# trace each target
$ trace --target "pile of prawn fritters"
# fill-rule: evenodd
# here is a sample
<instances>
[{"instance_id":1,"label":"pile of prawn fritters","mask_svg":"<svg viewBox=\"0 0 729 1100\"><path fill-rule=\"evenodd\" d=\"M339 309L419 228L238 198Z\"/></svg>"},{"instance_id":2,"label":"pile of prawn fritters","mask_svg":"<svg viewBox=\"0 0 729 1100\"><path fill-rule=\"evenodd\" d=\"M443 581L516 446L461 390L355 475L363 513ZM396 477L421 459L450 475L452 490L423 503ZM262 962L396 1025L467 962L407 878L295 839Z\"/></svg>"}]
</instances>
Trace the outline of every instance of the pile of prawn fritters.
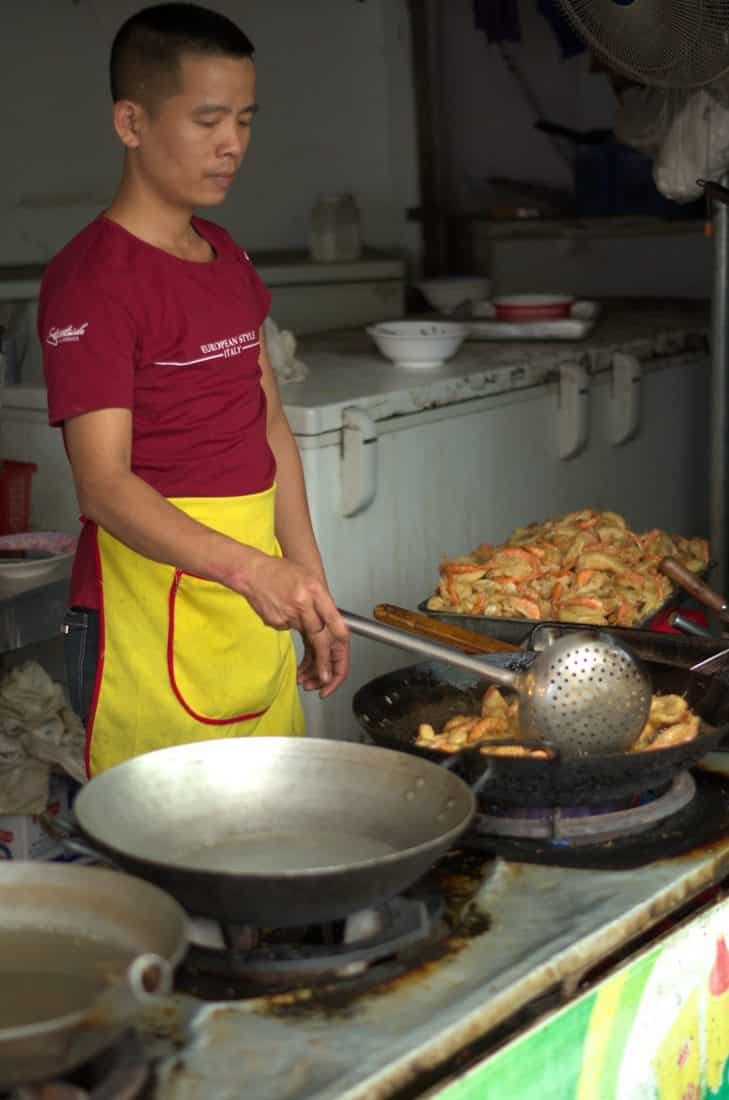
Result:
<instances>
[{"instance_id":1,"label":"pile of prawn fritters","mask_svg":"<svg viewBox=\"0 0 729 1100\"><path fill-rule=\"evenodd\" d=\"M463 714L450 718L439 732L426 722L419 725L416 743L420 747L451 753L482 742L479 751L486 755L521 756L546 759L550 754L543 748L520 745L497 745L489 746L488 742L519 738L519 703L516 697L508 697L492 684L482 698L480 715ZM656 695L652 699L647 722L628 751L633 752L653 751L693 740L699 732L701 719L690 709L684 697L673 694Z\"/></svg>"},{"instance_id":2,"label":"pile of prawn fritters","mask_svg":"<svg viewBox=\"0 0 729 1100\"><path fill-rule=\"evenodd\" d=\"M673 557L695 575L705 572L710 552L706 539L672 536L658 529L639 534L630 529L625 519L615 512L586 509L515 530L504 545L481 544L470 555L441 561L439 587L426 604L431 611L487 616L629 627L646 620L674 593L672 582L657 568L665 557Z\"/></svg>"}]
</instances>

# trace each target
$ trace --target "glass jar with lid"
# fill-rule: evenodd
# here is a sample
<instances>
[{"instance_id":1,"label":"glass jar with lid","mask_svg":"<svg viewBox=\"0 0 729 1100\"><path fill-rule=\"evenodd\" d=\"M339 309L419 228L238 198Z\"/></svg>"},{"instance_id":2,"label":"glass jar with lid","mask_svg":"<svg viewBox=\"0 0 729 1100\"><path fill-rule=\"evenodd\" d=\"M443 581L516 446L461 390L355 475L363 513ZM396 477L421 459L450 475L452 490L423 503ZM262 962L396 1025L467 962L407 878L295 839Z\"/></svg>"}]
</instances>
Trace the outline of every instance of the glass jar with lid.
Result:
<instances>
[{"instance_id":1,"label":"glass jar with lid","mask_svg":"<svg viewBox=\"0 0 729 1100\"><path fill-rule=\"evenodd\" d=\"M336 262L357 260L361 255L362 249L360 211L352 193L320 194L312 211L310 231L310 253L313 260L319 262Z\"/></svg>"}]
</instances>

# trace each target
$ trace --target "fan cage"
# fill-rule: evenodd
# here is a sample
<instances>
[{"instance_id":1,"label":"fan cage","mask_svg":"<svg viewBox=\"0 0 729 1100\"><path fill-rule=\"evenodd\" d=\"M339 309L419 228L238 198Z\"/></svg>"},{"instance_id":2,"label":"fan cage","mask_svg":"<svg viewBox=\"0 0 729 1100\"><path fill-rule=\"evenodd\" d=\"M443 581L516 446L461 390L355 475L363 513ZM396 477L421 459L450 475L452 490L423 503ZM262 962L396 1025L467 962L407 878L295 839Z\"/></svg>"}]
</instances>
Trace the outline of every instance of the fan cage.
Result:
<instances>
[{"instance_id":1,"label":"fan cage","mask_svg":"<svg viewBox=\"0 0 729 1100\"><path fill-rule=\"evenodd\" d=\"M558 0L562 11L576 31L608 67L645 85L680 88L701 87L720 78L729 71L729 0Z\"/></svg>"}]
</instances>

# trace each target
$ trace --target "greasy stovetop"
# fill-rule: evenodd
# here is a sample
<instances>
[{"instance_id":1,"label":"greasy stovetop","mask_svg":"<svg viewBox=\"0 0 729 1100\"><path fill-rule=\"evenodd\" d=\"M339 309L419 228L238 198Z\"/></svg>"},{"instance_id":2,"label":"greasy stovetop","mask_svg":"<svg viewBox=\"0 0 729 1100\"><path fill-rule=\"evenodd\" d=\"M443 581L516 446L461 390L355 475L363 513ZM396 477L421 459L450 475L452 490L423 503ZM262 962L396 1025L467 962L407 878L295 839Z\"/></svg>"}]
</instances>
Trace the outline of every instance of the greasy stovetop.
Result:
<instances>
[{"instance_id":1,"label":"greasy stovetop","mask_svg":"<svg viewBox=\"0 0 729 1100\"><path fill-rule=\"evenodd\" d=\"M166 1100L238 1100L243 1094L266 1100L362 1100L408 1094L408 1087L426 1085L429 1073L471 1044L477 1043L529 1005L552 994L569 997L596 969L729 874L729 834L669 858L659 859L638 869L582 869L513 862L477 854L451 853L434 872L445 887L452 924L450 937L413 970L387 980L365 992L313 987L231 1003L204 1004L188 995L178 995L147 1019L148 1051L161 1059L154 1096ZM714 794L729 814L729 781L713 780ZM727 754L716 755L724 772Z\"/></svg>"}]
</instances>

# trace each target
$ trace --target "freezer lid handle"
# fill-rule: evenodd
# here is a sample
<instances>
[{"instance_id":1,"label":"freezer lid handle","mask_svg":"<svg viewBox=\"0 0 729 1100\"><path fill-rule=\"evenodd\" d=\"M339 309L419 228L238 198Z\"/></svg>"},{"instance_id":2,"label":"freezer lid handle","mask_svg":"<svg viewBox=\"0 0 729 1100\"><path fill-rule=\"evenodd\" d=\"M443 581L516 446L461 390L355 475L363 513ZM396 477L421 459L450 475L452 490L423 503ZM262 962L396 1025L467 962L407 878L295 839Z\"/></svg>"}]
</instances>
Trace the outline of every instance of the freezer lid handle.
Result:
<instances>
[{"instance_id":1,"label":"freezer lid handle","mask_svg":"<svg viewBox=\"0 0 729 1100\"><path fill-rule=\"evenodd\" d=\"M608 399L608 431L610 441L614 447L623 444L634 438L640 427L641 363L635 356L619 351L613 355L611 365L611 378Z\"/></svg>"},{"instance_id":2,"label":"freezer lid handle","mask_svg":"<svg viewBox=\"0 0 729 1100\"><path fill-rule=\"evenodd\" d=\"M558 451L560 459L566 460L573 457L582 451L587 442L589 430L589 380L587 372L583 366L577 363L568 362L560 365L558 400Z\"/></svg>"},{"instance_id":3,"label":"freezer lid handle","mask_svg":"<svg viewBox=\"0 0 729 1100\"><path fill-rule=\"evenodd\" d=\"M341 486L340 511L344 517L352 517L366 510L374 500L377 489L378 440L376 423L364 409L354 406L343 410L342 423L341 462L340 466Z\"/></svg>"}]
</instances>

